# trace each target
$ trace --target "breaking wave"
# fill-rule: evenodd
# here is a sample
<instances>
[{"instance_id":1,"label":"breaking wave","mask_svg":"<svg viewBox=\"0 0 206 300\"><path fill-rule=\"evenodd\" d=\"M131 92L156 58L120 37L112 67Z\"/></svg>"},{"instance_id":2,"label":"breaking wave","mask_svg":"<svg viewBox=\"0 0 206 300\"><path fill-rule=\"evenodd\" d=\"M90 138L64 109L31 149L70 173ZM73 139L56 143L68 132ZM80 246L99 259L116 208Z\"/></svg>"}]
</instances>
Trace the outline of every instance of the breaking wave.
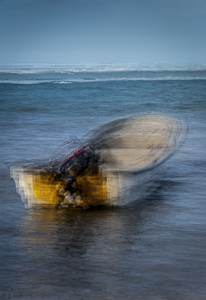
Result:
<instances>
[{"instance_id":1,"label":"breaking wave","mask_svg":"<svg viewBox=\"0 0 206 300\"><path fill-rule=\"evenodd\" d=\"M140 77L134 78L136 77L118 78L96 78L88 79L90 78L84 79L79 78L81 79L55 80L0 80L0 84L9 84L26 85L30 85L45 84L49 83L54 84L65 84L80 83L109 82L133 81L181 81L202 80L206 80L206 76L201 77L201 76L197 77L181 76L166 76L164 77Z\"/></svg>"},{"instance_id":2,"label":"breaking wave","mask_svg":"<svg viewBox=\"0 0 206 300\"><path fill-rule=\"evenodd\" d=\"M46 83L51 83L54 81L52 80L0 80L0 84L13 84L26 85L30 85Z\"/></svg>"},{"instance_id":3,"label":"breaking wave","mask_svg":"<svg viewBox=\"0 0 206 300\"><path fill-rule=\"evenodd\" d=\"M86 65L58 65L36 64L28 65L6 65L0 66L0 74L17 74L21 75L38 74L46 74L50 73L61 74L86 73L103 73L126 72L143 72L147 71L156 72L171 71L175 72L182 71L206 71L206 64L196 65L187 64L185 65L154 65L148 65L126 64L121 64L117 65L111 64L98 64L94 65L90 64Z\"/></svg>"}]
</instances>

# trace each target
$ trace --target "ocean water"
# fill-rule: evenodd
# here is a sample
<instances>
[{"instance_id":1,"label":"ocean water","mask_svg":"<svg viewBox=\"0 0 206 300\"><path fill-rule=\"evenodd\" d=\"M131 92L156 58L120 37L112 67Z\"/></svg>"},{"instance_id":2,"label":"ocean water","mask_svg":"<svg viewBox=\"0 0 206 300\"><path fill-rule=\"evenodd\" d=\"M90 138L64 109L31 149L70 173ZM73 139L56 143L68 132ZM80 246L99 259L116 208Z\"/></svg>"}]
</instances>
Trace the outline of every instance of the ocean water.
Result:
<instances>
[{"instance_id":1,"label":"ocean water","mask_svg":"<svg viewBox=\"0 0 206 300\"><path fill-rule=\"evenodd\" d=\"M178 299L206 299L206 137L206 66L189 65L173 66L101 65L31 65L0 66L0 128L1 132L0 153L0 299ZM90 130L102 123L118 117L144 112L161 112L179 116L187 122L189 128L186 141L179 151L169 160L166 168L157 180L159 188L148 197L123 208L114 208L87 210L44 209L40 208L25 209L20 197L16 192L15 185L9 174L9 166L23 160L48 159L58 143L67 138L75 136L81 139Z\"/></svg>"}]
</instances>

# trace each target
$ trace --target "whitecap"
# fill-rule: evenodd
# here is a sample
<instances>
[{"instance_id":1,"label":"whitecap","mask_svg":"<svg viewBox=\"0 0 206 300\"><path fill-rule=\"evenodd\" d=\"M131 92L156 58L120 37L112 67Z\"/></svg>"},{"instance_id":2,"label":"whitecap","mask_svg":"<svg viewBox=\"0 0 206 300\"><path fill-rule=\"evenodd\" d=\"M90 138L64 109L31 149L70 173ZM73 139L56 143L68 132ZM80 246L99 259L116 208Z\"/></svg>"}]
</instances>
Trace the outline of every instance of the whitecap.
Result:
<instances>
[{"instance_id":1,"label":"whitecap","mask_svg":"<svg viewBox=\"0 0 206 300\"><path fill-rule=\"evenodd\" d=\"M26 65L6 65L0 66L0 74L17 74L21 75L32 74L44 74L48 73L63 74L86 73L104 73L127 72L141 72L150 71L154 72L167 71L206 71L206 65L204 64L146 64L102 64L30 64Z\"/></svg>"},{"instance_id":2,"label":"whitecap","mask_svg":"<svg viewBox=\"0 0 206 300\"><path fill-rule=\"evenodd\" d=\"M24 85L28 85L32 84L30 85L38 84L54 82L53 80L0 80L0 84L15 84Z\"/></svg>"}]
</instances>

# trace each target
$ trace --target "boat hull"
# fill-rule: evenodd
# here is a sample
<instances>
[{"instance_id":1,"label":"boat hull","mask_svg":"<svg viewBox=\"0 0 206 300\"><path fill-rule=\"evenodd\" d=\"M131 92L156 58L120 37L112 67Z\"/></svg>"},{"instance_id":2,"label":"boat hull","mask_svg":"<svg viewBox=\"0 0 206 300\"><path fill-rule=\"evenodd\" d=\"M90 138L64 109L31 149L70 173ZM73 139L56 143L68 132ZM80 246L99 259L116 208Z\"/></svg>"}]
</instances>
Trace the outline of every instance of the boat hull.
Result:
<instances>
[{"instance_id":1,"label":"boat hull","mask_svg":"<svg viewBox=\"0 0 206 300\"><path fill-rule=\"evenodd\" d=\"M88 135L85 146L72 152L72 156L68 155L71 159L67 159L60 163L61 168L53 170L40 166L35 166L11 167L11 176L16 183L17 191L21 196L23 202L29 207L38 205L69 207L87 207L100 205L123 206L143 198L149 194L155 187L155 180L163 168L164 164L173 154L180 144L185 132L185 128L181 120L170 116L154 115L139 115L115 120L101 126ZM68 184L67 173L74 174L72 183ZM85 160L90 161L85 168Z\"/></svg>"}]
</instances>

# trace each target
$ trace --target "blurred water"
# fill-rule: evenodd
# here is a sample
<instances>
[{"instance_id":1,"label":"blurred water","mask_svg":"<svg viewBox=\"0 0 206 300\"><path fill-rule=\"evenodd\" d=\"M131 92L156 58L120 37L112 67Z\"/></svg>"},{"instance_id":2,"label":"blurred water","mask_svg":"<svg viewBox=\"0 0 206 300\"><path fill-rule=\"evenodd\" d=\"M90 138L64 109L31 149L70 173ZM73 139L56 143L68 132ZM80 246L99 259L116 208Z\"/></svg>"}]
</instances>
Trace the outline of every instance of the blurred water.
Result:
<instances>
[{"instance_id":1,"label":"blurred water","mask_svg":"<svg viewBox=\"0 0 206 300\"><path fill-rule=\"evenodd\" d=\"M0 165L0 189L1 193L0 220L0 255L1 259L0 276L0 299L171 299L206 299L206 230L206 192L206 163L205 156L206 142L205 138L206 126L206 71L202 69L149 70L100 68L77 67L40 68L20 66L19 67L2 68L0 72L0 128L1 132ZM81 138L88 130L111 119L131 114L151 111L178 115L187 120L189 131L186 142L176 155L170 160L162 176L157 179L159 188L146 199L124 208L106 209L87 211L48 209L25 209L9 175L8 164L24 159L47 159L52 151L61 140L73 135Z\"/></svg>"}]
</instances>

